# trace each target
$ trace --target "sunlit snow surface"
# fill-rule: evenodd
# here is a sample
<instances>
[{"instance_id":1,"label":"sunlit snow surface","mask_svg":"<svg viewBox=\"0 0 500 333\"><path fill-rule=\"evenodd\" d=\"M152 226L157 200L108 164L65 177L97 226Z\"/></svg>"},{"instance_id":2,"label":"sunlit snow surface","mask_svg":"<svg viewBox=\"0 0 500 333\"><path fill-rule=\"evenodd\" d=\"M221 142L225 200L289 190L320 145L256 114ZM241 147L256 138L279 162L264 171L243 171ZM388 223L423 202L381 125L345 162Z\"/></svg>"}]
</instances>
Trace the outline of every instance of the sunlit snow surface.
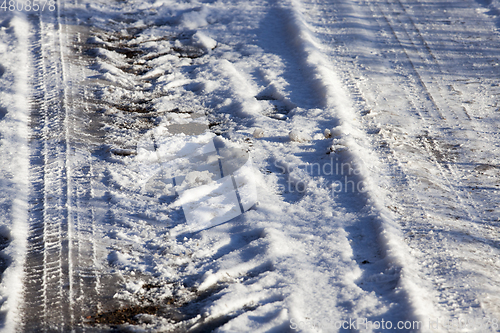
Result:
<instances>
[{"instance_id":1,"label":"sunlit snow surface","mask_svg":"<svg viewBox=\"0 0 500 333\"><path fill-rule=\"evenodd\" d=\"M83 1L57 2L57 10L40 13L0 12L0 172L1 328L8 332L26 331L117 330L137 332L345 332L499 332L500 305L500 211L498 207L500 187L499 38L499 1L367 0L248 0L136 1Z\"/></svg>"}]
</instances>

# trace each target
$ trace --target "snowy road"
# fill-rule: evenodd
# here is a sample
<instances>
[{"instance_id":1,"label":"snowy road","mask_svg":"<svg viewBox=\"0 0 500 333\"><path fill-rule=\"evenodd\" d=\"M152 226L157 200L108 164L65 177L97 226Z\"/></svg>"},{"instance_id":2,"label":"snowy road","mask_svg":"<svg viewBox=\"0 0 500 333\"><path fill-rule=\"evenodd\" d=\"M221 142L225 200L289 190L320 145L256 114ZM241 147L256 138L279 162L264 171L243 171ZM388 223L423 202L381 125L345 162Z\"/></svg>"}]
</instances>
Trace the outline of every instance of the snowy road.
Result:
<instances>
[{"instance_id":1,"label":"snowy road","mask_svg":"<svg viewBox=\"0 0 500 333\"><path fill-rule=\"evenodd\" d=\"M6 5L0 8L0 268L0 327L7 332L125 331L142 332L499 332L500 306L500 199L500 82L500 3L496 0L303 0L99 2L48 2L43 11Z\"/></svg>"}]
</instances>

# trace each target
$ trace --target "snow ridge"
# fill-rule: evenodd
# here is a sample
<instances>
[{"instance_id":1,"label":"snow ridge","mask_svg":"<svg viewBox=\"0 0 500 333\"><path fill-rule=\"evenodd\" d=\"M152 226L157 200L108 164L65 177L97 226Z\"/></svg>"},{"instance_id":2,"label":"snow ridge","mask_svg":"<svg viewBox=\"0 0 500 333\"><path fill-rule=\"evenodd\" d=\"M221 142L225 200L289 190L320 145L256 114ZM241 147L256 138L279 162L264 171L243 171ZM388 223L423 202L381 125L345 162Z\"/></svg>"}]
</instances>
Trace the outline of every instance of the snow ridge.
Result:
<instances>
[{"instance_id":1,"label":"snow ridge","mask_svg":"<svg viewBox=\"0 0 500 333\"><path fill-rule=\"evenodd\" d=\"M24 261L27 248L26 236L28 232L28 179L29 151L28 147L29 125L29 90L27 81L29 68L28 55L28 39L27 32L30 28L28 23L24 16L18 13L12 17L0 22L0 154L1 158L0 169L0 222L0 265L3 272L0 285L0 328L4 332L15 332L19 315L19 307L22 302L22 283L24 272Z\"/></svg>"},{"instance_id":2,"label":"snow ridge","mask_svg":"<svg viewBox=\"0 0 500 333\"><path fill-rule=\"evenodd\" d=\"M409 249L403 240L401 230L395 222L390 211L386 208L385 195L382 190L377 184L382 181L376 173L383 169L374 151L370 149L368 142L355 115L355 111L346 91L331 64L321 51L322 47L319 41L315 37L303 14L302 4L296 0L282 1L282 7L289 10L290 19L288 27L292 35L296 36L294 43L304 54L304 65L312 71L316 79L316 89L320 91L324 99L325 109L334 114L338 121L337 132L350 153L348 158L352 159L360 168L360 176L366 187L367 202L372 206L372 213L378 218L374 219L378 225L378 241L385 254L387 265L399 272L399 279L396 293L398 294L402 303L406 302L414 312L407 315L409 320L424 322L434 314L434 307L424 287L417 274L418 268L410 254Z\"/></svg>"}]
</instances>

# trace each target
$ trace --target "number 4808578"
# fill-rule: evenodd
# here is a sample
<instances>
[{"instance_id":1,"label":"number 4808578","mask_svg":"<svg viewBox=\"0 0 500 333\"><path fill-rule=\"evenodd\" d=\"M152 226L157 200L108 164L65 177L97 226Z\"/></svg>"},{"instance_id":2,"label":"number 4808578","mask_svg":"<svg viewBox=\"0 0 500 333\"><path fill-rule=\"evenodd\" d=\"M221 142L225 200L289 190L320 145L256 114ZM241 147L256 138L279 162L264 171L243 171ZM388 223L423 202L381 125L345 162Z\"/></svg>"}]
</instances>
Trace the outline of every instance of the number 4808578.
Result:
<instances>
[{"instance_id":1,"label":"number 4808578","mask_svg":"<svg viewBox=\"0 0 500 333\"><path fill-rule=\"evenodd\" d=\"M56 8L56 0L27 0L23 1L11 0L4 0L0 6L0 11L24 11L28 12L33 11L37 12L38 11L44 11L47 7L50 11L54 11Z\"/></svg>"}]
</instances>

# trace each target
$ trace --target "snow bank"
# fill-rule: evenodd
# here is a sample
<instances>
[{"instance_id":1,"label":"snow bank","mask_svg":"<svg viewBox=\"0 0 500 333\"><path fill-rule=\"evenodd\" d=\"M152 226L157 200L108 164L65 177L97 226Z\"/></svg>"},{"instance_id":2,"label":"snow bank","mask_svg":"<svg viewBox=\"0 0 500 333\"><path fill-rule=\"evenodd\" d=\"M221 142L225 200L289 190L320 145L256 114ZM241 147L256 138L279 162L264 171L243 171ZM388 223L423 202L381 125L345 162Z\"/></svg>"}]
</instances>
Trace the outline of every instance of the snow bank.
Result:
<instances>
[{"instance_id":1,"label":"snow bank","mask_svg":"<svg viewBox=\"0 0 500 333\"><path fill-rule=\"evenodd\" d=\"M28 141L29 131L29 107L28 70L29 66L28 55L28 35L30 27L24 16L17 14L0 23L0 155L2 159L0 166L0 228L1 247L8 245L0 254L5 261L6 266L1 279L0 290L0 310L5 318L4 322L0 322L4 332L15 332L19 313L19 307L22 301L22 282L24 274L24 260L27 247L28 223L28 190L29 186L28 177L29 155Z\"/></svg>"}]
</instances>

